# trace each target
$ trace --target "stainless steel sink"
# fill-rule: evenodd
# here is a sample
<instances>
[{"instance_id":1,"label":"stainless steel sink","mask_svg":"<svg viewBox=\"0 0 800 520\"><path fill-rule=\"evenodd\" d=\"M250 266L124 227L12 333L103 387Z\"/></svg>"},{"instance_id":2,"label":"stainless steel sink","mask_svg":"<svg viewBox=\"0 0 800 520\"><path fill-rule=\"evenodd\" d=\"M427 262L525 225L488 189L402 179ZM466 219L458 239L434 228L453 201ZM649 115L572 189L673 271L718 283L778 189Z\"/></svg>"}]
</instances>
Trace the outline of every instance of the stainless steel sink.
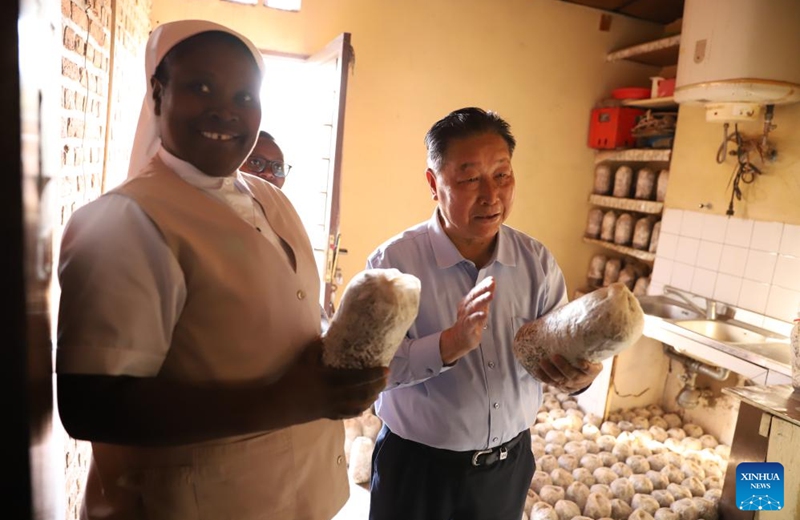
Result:
<instances>
[{"instance_id":1,"label":"stainless steel sink","mask_svg":"<svg viewBox=\"0 0 800 520\"><path fill-rule=\"evenodd\" d=\"M648 315L670 320L691 320L703 318L701 315L686 305L664 296L640 296L638 299L644 313Z\"/></svg>"},{"instance_id":2,"label":"stainless steel sink","mask_svg":"<svg viewBox=\"0 0 800 520\"><path fill-rule=\"evenodd\" d=\"M693 320L674 320L674 324L680 327L697 333L714 340L731 344L755 344L784 343L788 342L788 338L767 330L737 322L695 319Z\"/></svg>"}]
</instances>

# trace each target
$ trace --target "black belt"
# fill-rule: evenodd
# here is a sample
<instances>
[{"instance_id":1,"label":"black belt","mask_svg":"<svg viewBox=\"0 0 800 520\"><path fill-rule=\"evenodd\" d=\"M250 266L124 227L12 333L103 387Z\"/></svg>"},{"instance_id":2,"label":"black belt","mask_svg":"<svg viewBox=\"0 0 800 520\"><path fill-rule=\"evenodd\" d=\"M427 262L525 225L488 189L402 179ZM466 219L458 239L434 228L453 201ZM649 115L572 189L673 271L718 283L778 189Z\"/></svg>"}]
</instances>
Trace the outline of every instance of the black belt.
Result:
<instances>
[{"instance_id":1,"label":"black belt","mask_svg":"<svg viewBox=\"0 0 800 520\"><path fill-rule=\"evenodd\" d=\"M506 459L509 451L515 447L522 439L525 434L530 435L530 431L526 429L511 440L497 447L489 449L471 452L471 464L476 467L481 466L489 466L495 463Z\"/></svg>"},{"instance_id":2,"label":"black belt","mask_svg":"<svg viewBox=\"0 0 800 520\"><path fill-rule=\"evenodd\" d=\"M444 459L455 460L469 464L476 467L492 465L507 458L510 451L519 444L526 434L530 436L530 431L526 429L509 441L494 448L482 450L462 452L436 448L405 439L396 435L385 425L384 426L389 432L403 441L414 445L420 450L425 452L431 456Z\"/></svg>"}]
</instances>

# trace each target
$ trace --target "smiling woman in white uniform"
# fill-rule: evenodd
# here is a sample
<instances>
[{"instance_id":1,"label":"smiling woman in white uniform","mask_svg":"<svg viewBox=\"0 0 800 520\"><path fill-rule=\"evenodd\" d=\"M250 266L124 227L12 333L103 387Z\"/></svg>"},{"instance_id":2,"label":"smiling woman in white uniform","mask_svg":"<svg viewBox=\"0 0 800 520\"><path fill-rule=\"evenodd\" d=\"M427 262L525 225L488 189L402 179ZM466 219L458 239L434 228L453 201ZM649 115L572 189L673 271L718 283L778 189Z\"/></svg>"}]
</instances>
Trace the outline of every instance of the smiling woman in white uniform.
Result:
<instances>
[{"instance_id":1,"label":"smiling woman in white uniform","mask_svg":"<svg viewBox=\"0 0 800 520\"><path fill-rule=\"evenodd\" d=\"M92 442L93 454L82 515L90 519L309 519L329 519L346 501L348 491L343 454L342 418L355 415L369 407L386 382L385 368L359 371L324 369L320 362L319 282L312 250L300 220L284 194L264 181L236 170L254 147L260 122L261 58L249 40L222 26L201 20L165 24L153 30L147 46L146 71L150 80L126 183L75 212L64 233L59 274L61 289L57 359L59 414L69 435Z\"/></svg>"}]
</instances>

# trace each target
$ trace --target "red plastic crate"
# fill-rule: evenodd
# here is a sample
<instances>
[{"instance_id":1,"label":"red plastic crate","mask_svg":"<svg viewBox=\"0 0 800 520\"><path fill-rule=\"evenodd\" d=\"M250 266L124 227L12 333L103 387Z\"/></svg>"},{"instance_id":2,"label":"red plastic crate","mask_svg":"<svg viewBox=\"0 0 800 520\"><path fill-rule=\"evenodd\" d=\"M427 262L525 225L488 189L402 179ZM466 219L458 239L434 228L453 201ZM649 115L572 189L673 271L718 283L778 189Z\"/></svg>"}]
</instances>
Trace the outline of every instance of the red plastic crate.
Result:
<instances>
[{"instance_id":1,"label":"red plastic crate","mask_svg":"<svg viewBox=\"0 0 800 520\"><path fill-rule=\"evenodd\" d=\"M639 117L645 114L645 110L627 107L610 107L592 109L589 131L588 146L595 149L612 149L635 146L636 139L630 134Z\"/></svg>"}]
</instances>

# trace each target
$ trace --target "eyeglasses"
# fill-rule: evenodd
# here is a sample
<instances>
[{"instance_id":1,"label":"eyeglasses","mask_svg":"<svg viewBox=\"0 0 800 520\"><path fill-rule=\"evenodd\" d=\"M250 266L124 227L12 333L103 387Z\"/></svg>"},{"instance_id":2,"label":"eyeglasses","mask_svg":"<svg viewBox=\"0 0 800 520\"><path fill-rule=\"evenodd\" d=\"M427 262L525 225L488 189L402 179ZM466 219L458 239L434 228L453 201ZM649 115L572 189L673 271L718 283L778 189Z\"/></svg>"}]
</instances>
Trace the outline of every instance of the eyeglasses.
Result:
<instances>
[{"instance_id":1,"label":"eyeglasses","mask_svg":"<svg viewBox=\"0 0 800 520\"><path fill-rule=\"evenodd\" d=\"M292 166L284 162L267 160L262 157L254 156L250 156L245 162L243 166L249 172L256 174L262 173L266 170L269 169L274 176L283 178L287 177L292 167Z\"/></svg>"}]
</instances>

